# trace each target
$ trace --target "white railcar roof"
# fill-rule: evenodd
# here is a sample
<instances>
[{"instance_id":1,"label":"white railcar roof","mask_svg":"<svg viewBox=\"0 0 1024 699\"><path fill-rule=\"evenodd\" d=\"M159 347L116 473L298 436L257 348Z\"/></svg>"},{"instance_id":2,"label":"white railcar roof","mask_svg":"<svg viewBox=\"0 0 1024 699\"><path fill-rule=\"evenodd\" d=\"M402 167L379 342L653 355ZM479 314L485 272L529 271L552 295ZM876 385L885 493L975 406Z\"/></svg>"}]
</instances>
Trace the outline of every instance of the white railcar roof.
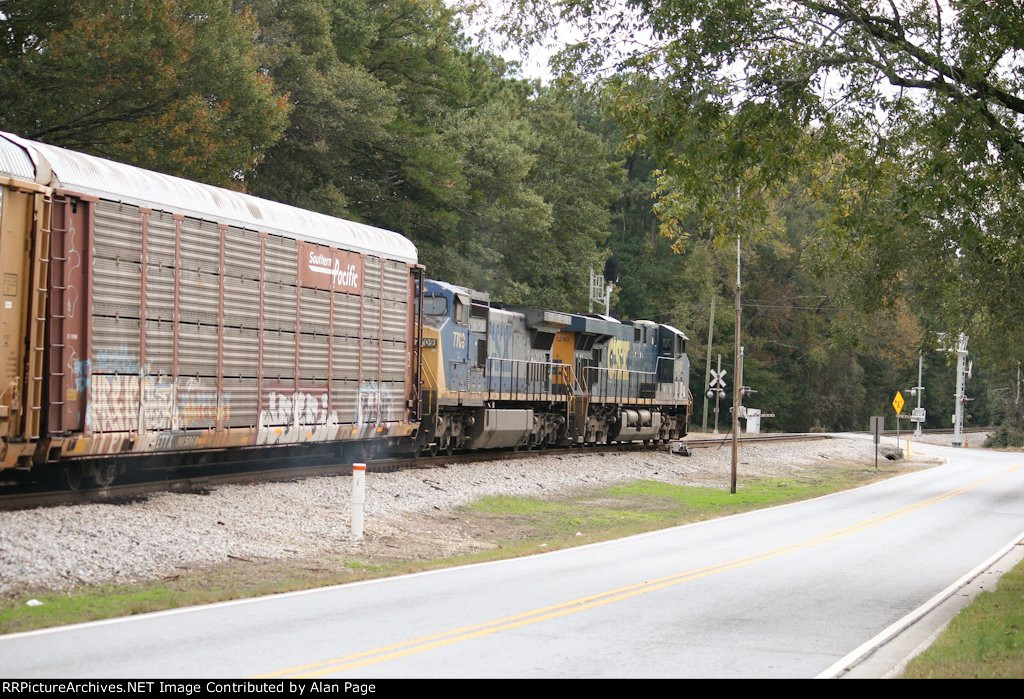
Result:
<instances>
[{"instance_id":1,"label":"white railcar roof","mask_svg":"<svg viewBox=\"0 0 1024 699\"><path fill-rule=\"evenodd\" d=\"M417 250L410 240L395 232L322 214L232 191L20 138L0 131L0 145L6 139L24 148L32 159L43 183L58 188L111 200L238 226L411 263L417 262ZM52 180L45 182L46 170L52 171ZM36 174L27 174L27 179L37 179Z\"/></svg>"},{"instance_id":2,"label":"white railcar roof","mask_svg":"<svg viewBox=\"0 0 1024 699\"><path fill-rule=\"evenodd\" d=\"M31 160L24 149L7 140L0 138L0 173L31 181L35 181L35 169Z\"/></svg>"}]
</instances>

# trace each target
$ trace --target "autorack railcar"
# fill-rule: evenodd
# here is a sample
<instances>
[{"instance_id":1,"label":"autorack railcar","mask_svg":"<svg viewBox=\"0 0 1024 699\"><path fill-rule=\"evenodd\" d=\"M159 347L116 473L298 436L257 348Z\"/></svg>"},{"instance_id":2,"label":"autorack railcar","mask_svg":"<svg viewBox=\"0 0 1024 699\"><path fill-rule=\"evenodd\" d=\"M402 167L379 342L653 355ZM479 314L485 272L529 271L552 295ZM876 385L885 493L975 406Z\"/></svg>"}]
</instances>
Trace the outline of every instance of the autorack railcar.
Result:
<instances>
[{"instance_id":1,"label":"autorack railcar","mask_svg":"<svg viewBox=\"0 0 1024 699\"><path fill-rule=\"evenodd\" d=\"M415 432L416 335L413 307L421 272L414 244L397 233L0 133L0 258L3 268L3 305L0 316L0 470L56 465L67 485L108 484L133 456L172 454L179 463L198 463L260 447L342 442L363 447L397 443Z\"/></svg>"}]
</instances>

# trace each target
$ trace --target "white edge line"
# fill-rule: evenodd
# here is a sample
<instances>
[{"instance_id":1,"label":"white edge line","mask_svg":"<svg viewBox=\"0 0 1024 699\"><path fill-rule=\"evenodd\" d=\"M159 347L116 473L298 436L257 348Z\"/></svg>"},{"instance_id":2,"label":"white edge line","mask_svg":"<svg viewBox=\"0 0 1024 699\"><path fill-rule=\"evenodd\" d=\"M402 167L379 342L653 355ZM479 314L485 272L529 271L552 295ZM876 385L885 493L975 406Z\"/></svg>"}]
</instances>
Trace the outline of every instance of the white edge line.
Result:
<instances>
[{"instance_id":1,"label":"white edge line","mask_svg":"<svg viewBox=\"0 0 1024 699\"><path fill-rule=\"evenodd\" d=\"M915 475L950 464L947 458L945 463L913 471L871 483L807 499L720 517L588 544L504 559L465 564L456 566L314 588L177 608L53 627L3 635L0 635L0 645L5 641L94 627L188 613L310 594L327 593L343 588L386 583L423 576L447 573L463 569L514 563L522 559L571 553L591 548L610 545L639 538L661 535L680 530L758 514L804 504L876 486L880 486L907 477ZM849 439L846 437L830 437L836 439Z\"/></svg>"},{"instance_id":2,"label":"white edge line","mask_svg":"<svg viewBox=\"0 0 1024 699\"><path fill-rule=\"evenodd\" d=\"M1013 549L1024 537L1024 531L1022 531L996 553L933 597L861 645L817 675L814 679L833 679L845 671L854 667L876 649L891 640L900 633L932 611L963 587L981 574Z\"/></svg>"}]
</instances>

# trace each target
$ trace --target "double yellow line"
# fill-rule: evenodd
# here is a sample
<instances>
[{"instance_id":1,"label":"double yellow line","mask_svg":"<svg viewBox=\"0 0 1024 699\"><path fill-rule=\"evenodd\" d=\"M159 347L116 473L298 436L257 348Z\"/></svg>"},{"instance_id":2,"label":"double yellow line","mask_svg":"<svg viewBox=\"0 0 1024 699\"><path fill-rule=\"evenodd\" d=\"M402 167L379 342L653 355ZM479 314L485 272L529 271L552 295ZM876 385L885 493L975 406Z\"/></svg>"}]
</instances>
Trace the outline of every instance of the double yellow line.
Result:
<instances>
[{"instance_id":1,"label":"double yellow line","mask_svg":"<svg viewBox=\"0 0 1024 699\"><path fill-rule=\"evenodd\" d=\"M1022 465L1016 465L1003 471L948 492L798 543L656 579L642 582L470 626L465 626L341 657L293 667L257 676L257 678L313 678L357 669L526 626L626 600L637 596L754 564L852 535L953 498L1020 469Z\"/></svg>"}]
</instances>

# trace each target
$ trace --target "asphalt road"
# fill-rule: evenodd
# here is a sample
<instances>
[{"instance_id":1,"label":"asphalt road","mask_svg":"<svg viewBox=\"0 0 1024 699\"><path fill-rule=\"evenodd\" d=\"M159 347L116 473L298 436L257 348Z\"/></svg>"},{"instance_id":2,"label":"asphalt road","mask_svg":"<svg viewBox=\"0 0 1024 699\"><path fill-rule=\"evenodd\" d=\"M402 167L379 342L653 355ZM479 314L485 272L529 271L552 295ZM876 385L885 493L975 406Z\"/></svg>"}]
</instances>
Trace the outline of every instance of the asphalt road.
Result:
<instances>
[{"instance_id":1,"label":"asphalt road","mask_svg":"<svg viewBox=\"0 0 1024 699\"><path fill-rule=\"evenodd\" d=\"M914 450L949 456L945 465L815 500L544 555L317 590L0 637L0 676L6 677L604 677L813 677L925 602L1023 533L1024 525L1024 455L914 445Z\"/></svg>"}]
</instances>

